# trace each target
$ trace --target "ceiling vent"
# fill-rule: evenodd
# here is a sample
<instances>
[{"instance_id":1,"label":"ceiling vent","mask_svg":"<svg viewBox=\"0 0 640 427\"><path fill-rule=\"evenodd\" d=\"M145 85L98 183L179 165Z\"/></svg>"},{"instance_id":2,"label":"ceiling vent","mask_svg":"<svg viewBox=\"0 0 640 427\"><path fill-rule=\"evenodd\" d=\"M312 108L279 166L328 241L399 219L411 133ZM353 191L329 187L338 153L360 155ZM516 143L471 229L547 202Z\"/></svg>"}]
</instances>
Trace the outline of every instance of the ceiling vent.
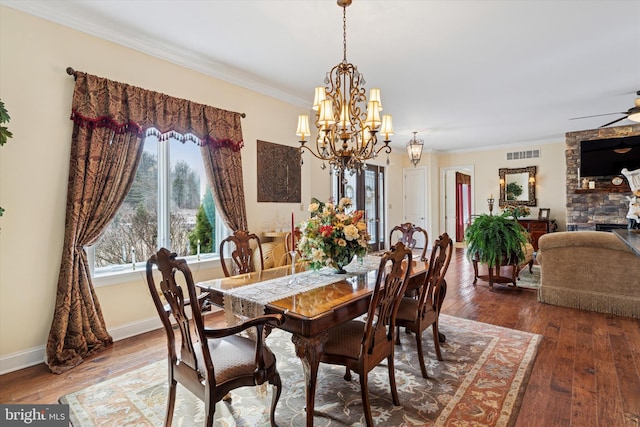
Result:
<instances>
[{"instance_id":1,"label":"ceiling vent","mask_svg":"<svg viewBox=\"0 0 640 427\"><path fill-rule=\"evenodd\" d=\"M541 149L533 149L535 150L518 151L512 152L508 152L506 155L506 159L509 160L515 160L526 159L539 158L541 153Z\"/></svg>"}]
</instances>

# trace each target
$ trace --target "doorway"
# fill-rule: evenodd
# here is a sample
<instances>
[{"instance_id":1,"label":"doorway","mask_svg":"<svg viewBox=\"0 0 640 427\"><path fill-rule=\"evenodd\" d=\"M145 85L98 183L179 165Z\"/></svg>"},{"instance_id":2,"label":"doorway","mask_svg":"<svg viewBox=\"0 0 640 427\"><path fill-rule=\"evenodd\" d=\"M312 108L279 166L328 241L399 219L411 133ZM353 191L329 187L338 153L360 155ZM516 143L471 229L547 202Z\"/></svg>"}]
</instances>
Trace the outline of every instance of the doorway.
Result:
<instances>
[{"instance_id":1,"label":"doorway","mask_svg":"<svg viewBox=\"0 0 640 427\"><path fill-rule=\"evenodd\" d=\"M441 210L441 228L445 230L451 237L455 236L455 242L463 242L464 238L464 232L474 209L473 205L474 169L473 165L467 166L454 166L441 169L441 198L440 202Z\"/></svg>"}]
</instances>

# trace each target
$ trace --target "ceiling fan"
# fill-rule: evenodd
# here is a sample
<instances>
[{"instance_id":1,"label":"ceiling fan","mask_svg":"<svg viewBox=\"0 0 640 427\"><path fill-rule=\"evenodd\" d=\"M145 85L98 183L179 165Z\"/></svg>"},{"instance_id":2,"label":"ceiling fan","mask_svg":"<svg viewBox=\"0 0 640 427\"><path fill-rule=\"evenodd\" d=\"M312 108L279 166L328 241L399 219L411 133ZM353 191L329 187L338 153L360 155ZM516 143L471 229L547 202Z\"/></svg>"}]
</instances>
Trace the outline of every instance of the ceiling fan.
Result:
<instances>
[{"instance_id":1,"label":"ceiling fan","mask_svg":"<svg viewBox=\"0 0 640 427\"><path fill-rule=\"evenodd\" d=\"M635 106L631 108L625 112L618 112L602 114L586 116L571 118L570 120L580 119L610 115L617 114L623 114L624 116L605 124L600 126L599 128L603 128L628 118L628 119L636 122L640 122L640 97L635 99ZM640 90L635 93L640 96Z\"/></svg>"}]
</instances>

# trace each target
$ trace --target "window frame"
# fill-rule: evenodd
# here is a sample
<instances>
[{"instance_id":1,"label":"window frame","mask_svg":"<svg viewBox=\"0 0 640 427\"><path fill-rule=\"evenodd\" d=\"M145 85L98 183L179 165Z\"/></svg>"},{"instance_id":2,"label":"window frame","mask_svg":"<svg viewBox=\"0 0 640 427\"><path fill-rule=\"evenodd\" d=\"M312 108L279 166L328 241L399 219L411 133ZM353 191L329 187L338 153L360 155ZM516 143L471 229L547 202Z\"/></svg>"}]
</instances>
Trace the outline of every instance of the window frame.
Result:
<instances>
[{"instance_id":1,"label":"window frame","mask_svg":"<svg viewBox=\"0 0 640 427\"><path fill-rule=\"evenodd\" d=\"M172 138L164 139L158 137L158 148L157 152L158 160L158 233L157 248L164 247L169 247L170 230L171 180L170 144L177 142ZM96 268L95 261L95 245L84 247L87 254L90 273L94 287L122 284L136 280L140 274L145 275L146 261L137 259L135 264L129 263ZM220 241L229 235L229 230L220 219L215 225L215 233L214 252L180 257L187 261L192 268L214 268L220 266L218 250ZM216 207L216 218L221 218Z\"/></svg>"}]
</instances>

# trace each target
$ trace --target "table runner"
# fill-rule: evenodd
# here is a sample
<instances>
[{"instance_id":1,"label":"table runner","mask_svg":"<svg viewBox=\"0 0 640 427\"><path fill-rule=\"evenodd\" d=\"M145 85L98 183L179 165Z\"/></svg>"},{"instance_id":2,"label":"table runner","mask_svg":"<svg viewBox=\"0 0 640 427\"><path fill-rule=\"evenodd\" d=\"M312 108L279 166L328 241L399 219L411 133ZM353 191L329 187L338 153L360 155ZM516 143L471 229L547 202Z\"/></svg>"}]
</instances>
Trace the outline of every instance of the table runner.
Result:
<instances>
[{"instance_id":1,"label":"table runner","mask_svg":"<svg viewBox=\"0 0 640 427\"><path fill-rule=\"evenodd\" d=\"M333 269L325 268L316 271L312 270L272 279L224 291L223 299L226 321L230 324L238 323L238 318L253 318L264 314L265 305L273 301L288 297L344 280L351 277L377 269L380 261L380 257L372 256L365 256L362 262L356 260L345 267L347 274L335 274Z\"/></svg>"}]
</instances>

